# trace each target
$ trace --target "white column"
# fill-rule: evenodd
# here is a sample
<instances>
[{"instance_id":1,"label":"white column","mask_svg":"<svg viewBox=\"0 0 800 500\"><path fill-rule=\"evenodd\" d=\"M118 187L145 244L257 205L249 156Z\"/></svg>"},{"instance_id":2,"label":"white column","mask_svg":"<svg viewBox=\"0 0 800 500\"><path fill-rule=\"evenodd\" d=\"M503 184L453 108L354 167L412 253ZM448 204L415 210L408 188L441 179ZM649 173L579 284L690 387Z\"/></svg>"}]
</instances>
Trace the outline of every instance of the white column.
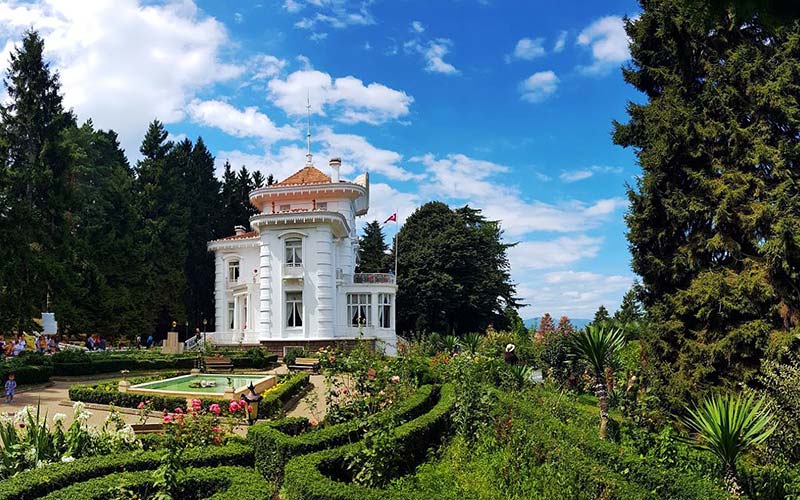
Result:
<instances>
[{"instance_id":1,"label":"white column","mask_svg":"<svg viewBox=\"0 0 800 500\"><path fill-rule=\"evenodd\" d=\"M214 294L215 304L215 330L219 332L227 330L227 326L224 322L224 316L226 304L224 273L225 274L223 255L218 250L215 254L215 290Z\"/></svg>"},{"instance_id":2,"label":"white column","mask_svg":"<svg viewBox=\"0 0 800 500\"><path fill-rule=\"evenodd\" d=\"M315 336L312 331L312 336L323 338L331 338L334 334L334 312L335 270L333 266L334 261L333 252L333 238L330 227L319 227L318 240L316 244L316 257L317 269L316 278L317 322Z\"/></svg>"},{"instance_id":3,"label":"white column","mask_svg":"<svg viewBox=\"0 0 800 500\"><path fill-rule=\"evenodd\" d=\"M262 235L260 250L259 287L260 296L259 307L259 323L258 330L260 339L267 339L271 338L273 334L271 321L272 307L272 288L271 257L269 245L266 241L266 235Z\"/></svg>"}]
</instances>

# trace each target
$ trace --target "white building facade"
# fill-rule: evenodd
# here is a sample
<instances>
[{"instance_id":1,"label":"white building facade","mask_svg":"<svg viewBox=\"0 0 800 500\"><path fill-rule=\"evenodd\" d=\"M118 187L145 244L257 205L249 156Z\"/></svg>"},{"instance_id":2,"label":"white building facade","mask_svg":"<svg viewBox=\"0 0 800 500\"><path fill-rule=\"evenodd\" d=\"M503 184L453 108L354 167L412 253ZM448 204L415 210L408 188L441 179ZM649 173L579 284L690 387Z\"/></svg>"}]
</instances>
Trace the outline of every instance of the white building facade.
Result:
<instances>
[{"instance_id":1,"label":"white building facade","mask_svg":"<svg viewBox=\"0 0 800 500\"><path fill-rule=\"evenodd\" d=\"M215 254L215 324L214 343L220 345L263 345L281 355L294 346L311 349L359 339L374 339L376 347L392 354L396 353L395 302L397 288L393 274L355 273L358 251L357 218L366 215L369 208L369 176L365 174L350 182L339 179L340 159L330 159L331 176L326 175L312 165L309 153L307 165L284 181L254 190L250 195L250 201L260 212L250 219L251 231L239 226L231 236L209 242L208 249Z\"/></svg>"}]
</instances>

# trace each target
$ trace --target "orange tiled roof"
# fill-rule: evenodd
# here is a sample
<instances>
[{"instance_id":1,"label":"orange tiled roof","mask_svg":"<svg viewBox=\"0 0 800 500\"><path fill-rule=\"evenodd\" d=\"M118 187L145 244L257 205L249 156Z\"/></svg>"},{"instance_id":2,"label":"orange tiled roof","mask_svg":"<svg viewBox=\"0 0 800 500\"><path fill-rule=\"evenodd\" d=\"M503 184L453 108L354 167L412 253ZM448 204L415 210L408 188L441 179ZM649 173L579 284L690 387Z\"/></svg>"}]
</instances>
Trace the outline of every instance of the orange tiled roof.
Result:
<instances>
[{"instance_id":1,"label":"orange tiled roof","mask_svg":"<svg viewBox=\"0 0 800 500\"><path fill-rule=\"evenodd\" d=\"M284 180L276 184L277 186L288 185L318 184L327 183L331 183L331 178L313 166L307 166L293 174Z\"/></svg>"},{"instance_id":2,"label":"orange tiled roof","mask_svg":"<svg viewBox=\"0 0 800 500\"><path fill-rule=\"evenodd\" d=\"M246 232L239 234L235 234L220 239L224 240L228 240L243 239L255 237L259 234L255 231L248 231L250 232Z\"/></svg>"}]
</instances>

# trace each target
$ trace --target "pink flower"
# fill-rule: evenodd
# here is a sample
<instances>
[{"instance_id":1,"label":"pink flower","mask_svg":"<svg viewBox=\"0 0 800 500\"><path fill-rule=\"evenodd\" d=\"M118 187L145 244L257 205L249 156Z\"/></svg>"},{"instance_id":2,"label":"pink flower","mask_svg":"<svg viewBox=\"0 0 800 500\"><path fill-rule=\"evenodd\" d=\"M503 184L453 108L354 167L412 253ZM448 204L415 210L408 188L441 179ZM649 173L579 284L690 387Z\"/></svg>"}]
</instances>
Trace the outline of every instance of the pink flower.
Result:
<instances>
[{"instance_id":1,"label":"pink flower","mask_svg":"<svg viewBox=\"0 0 800 500\"><path fill-rule=\"evenodd\" d=\"M173 421L172 414L166 414L168 415L164 415L163 420L164 423L167 424L172 422Z\"/></svg>"},{"instance_id":2,"label":"pink flower","mask_svg":"<svg viewBox=\"0 0 800 500\"><path fill-rule=\"evenodd\" d=\"M309 424L312 426L317 426L318 424L318 422L317 421L312 419L312 420L309 421Z\"/></svg>"},{"instance_id":3,"label":"pink flower","mask_svg":"<svg viewBox=\"0 0 800 500\"><path fill-rule=\"evenodd\" d=\"M390 379L392 383L399 383L400 381L400 377L397 375L393 376Z\"/></svg>"},{"instance_id":4,"label":"pink flower","mask_svg":"<svg viewBox=\"0 0 800 500\"><path fill-rule=\"evenodd\" d=\"M183 414L183 409L179 407L177 407L174 409L174 413L181 414Z\"/></svg>"},{"instance_id":5,"label":"pink flower","mask_svg":"<svg viewBox=\"0 0 800 500\"><path fill-rule=\"evenodd\" d=\"M221 411L219 404L215 403L214 403L210 405L209 410L210 411L216 415L220 415Z\"/></svg>"},{"instance_id":6,"label":"pink flower","mask_svg":"<svg viewBox=\"0 0 800 500\"><path fill-rule=\"evenodd\" d=\"M215 433L221 433L221 429L218 427L213 427L212 430Z\"/></svg>"},{"instance_id":7,"label":"pink flower","mask_svg":"<svg viewBox=\"0 0 800 500\"><path fill-rule=\"evenodd\" d=\"M197 411L198 411L201 409L202 403L201 405L201 400L197 399L192 399L191 404L192 408Z\"/></svg>"},{"instance_id":8,"label":"pink flower","mask_svg":"<svg viewBox=\"0 0 800 500\"><path fill-rule=\"evenodd\" d=\"M137 407L139 408L137 409L143 409L145 407L145 403L144 402L140 402Z\"/></svg>"},{"instance_id":9,"label":"pink flower","mask_svg":"<svg viewBox=\"0 0 800 500\"><path fill-rule=\"evenodd\" d=\"M229 410L232 414L233 413L237 412L240 408L239 409L239 405L236 400L231 400L229 406Z\"/></svg>"}]
</instances>

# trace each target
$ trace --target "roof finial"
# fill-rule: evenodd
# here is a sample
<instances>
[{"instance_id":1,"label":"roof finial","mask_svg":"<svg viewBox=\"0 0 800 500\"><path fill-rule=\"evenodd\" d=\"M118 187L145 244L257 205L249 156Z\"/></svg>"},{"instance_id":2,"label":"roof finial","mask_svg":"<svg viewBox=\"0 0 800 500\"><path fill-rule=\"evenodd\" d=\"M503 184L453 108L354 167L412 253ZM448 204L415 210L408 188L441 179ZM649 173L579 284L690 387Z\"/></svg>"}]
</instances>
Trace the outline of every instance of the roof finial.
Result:
<instances>
[{"instance_id":1,"label":"roof finial","mask_svg":"<svg viewBox=\"0 0 800 500\"><path fill-rule=\"evenodd\" d=\"M307 97L307 147L306 162L306 166L312 166L311 141L311 130L310 132L311 119L310 92L310 90Z\"/></svg>"}]
</instances>

